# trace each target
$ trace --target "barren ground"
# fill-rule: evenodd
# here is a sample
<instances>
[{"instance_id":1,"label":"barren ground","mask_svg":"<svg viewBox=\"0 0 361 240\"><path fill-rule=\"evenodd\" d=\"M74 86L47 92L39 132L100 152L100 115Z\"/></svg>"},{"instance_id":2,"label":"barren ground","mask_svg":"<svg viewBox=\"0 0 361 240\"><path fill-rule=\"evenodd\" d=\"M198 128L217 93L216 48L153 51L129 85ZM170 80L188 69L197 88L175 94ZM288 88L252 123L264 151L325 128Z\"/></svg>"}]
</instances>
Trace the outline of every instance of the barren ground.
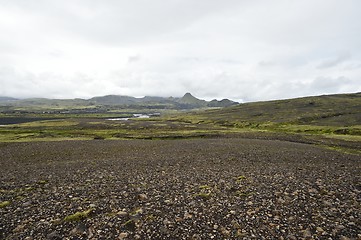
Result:
<instances>
[{"instance_id":1,"label":"barren ground","mask_svg":"<svg viewBox=\"0 0 361 240\"><path fill-rule=\"evenodd\" d=\"M349 155L317 147L313 145L274 140L230 138L211 139L163 140L105 140L15 143L0 143L0 239L252 239L361 239L361 220L360 201L361 181L360 177L361 155Z\"/></svg>"}]
</instances>

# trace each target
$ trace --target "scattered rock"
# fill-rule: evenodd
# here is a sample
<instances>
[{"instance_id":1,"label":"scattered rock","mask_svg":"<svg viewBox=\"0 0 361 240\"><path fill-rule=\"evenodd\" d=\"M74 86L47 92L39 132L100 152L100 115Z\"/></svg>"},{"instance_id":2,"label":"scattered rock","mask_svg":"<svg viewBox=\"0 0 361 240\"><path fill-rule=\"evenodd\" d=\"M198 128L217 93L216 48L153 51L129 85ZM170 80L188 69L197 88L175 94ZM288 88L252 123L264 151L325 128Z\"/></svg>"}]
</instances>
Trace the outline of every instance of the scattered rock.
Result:
<instances>
[{"instance_id":1,"label":"scattered rock","mask_svg":"<svg viewBox=\"0 0 361 240\"><path fill-rule=\"evenodd\" d=\"M357 210L359 190L356 186L360 164L358 156L343 154L292 142L232 138L228 138L157 142L153 141L99 141L11 144L0 146L0 154L4 163L0 171L2 178L0 193L12 201L10 205L0 208L0 239L48 239L168 239L177 237L191 239L313 239L359 239ZM39 185L37 179L48 179L48 173L52 178L48 183ZM210 193L211 198L194 197L201 192ZM247 179L235 180L235 176L247 176ZM66 221L68 215L75 216L74 221ZM345 167L339 169L341 162ZM244 194L241 198L237 191ZM317 155L317 161L312 157Z\"/></svg>"}]
</instances>

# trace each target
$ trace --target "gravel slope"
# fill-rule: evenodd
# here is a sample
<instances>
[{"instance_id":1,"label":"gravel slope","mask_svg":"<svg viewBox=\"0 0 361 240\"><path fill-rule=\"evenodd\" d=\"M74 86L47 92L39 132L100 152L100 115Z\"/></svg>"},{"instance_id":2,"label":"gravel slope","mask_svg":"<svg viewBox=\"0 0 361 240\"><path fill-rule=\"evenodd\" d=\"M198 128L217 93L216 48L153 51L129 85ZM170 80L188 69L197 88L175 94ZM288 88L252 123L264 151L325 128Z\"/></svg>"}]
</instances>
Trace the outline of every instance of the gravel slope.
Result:
<instances>
[{"instance_id":1,"label":"gravel slope","mask_svg":"<svg viewBox=\"0 0 361 240\"><path fill-rule=\"evenodd\" d=\"M0 239L361 239L361 213L360 209L361 191L361 157L322 149L311 145L271 140L222 138L216 139L172 140L152 141L142 140L120 141L77 141L22 143L0 143L0 206Z\"/></svg>"}]
</instances>

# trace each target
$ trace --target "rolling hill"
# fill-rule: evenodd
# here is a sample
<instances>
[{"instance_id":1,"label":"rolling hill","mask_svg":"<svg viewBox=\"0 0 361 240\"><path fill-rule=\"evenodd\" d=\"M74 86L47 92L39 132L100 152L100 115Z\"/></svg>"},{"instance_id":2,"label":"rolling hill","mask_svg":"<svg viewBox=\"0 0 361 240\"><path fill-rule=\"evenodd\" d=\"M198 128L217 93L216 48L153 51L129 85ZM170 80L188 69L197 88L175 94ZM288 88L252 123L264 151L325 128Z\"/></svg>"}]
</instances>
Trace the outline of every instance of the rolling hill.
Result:
<instances>
[{"instance_id":1,"label":"rolling hill","mask_svg":"<svg viewBox=\"0 0 361 240\"><path fill-rule=\"evenodd\" d=\"M353 94L341 94L305 97L293 99L271 101L247 103L241 104L235 106L213 110L209 110L194 114L196 116L217 122L226 122L234 124L264 124L268 123L273 124L302 124L336 126L346 126L361 125L361 93L355 93Z\"/></svg>"}]
</instances>

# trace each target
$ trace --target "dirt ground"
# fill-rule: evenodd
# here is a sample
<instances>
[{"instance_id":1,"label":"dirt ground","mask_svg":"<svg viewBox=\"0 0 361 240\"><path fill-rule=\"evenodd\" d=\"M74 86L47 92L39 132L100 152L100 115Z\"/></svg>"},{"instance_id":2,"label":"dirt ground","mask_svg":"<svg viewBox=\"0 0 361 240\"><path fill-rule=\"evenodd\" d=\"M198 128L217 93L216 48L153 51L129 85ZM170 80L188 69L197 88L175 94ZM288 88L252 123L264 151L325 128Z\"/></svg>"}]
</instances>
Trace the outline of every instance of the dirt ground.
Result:
<instances>
[{"instance_id":1,"label":"dirt ground","mask_svg":"<svg viewBox=\"0 0 361 240\"><path fill-rule=\"evenodd\" d=\"M361 239L361 156L345 154L306 144L275 140L231 138L211 139L159 140L105 140L17 143L0 143L0 239L281 239Z\"/></svg>"}]
</instances>

